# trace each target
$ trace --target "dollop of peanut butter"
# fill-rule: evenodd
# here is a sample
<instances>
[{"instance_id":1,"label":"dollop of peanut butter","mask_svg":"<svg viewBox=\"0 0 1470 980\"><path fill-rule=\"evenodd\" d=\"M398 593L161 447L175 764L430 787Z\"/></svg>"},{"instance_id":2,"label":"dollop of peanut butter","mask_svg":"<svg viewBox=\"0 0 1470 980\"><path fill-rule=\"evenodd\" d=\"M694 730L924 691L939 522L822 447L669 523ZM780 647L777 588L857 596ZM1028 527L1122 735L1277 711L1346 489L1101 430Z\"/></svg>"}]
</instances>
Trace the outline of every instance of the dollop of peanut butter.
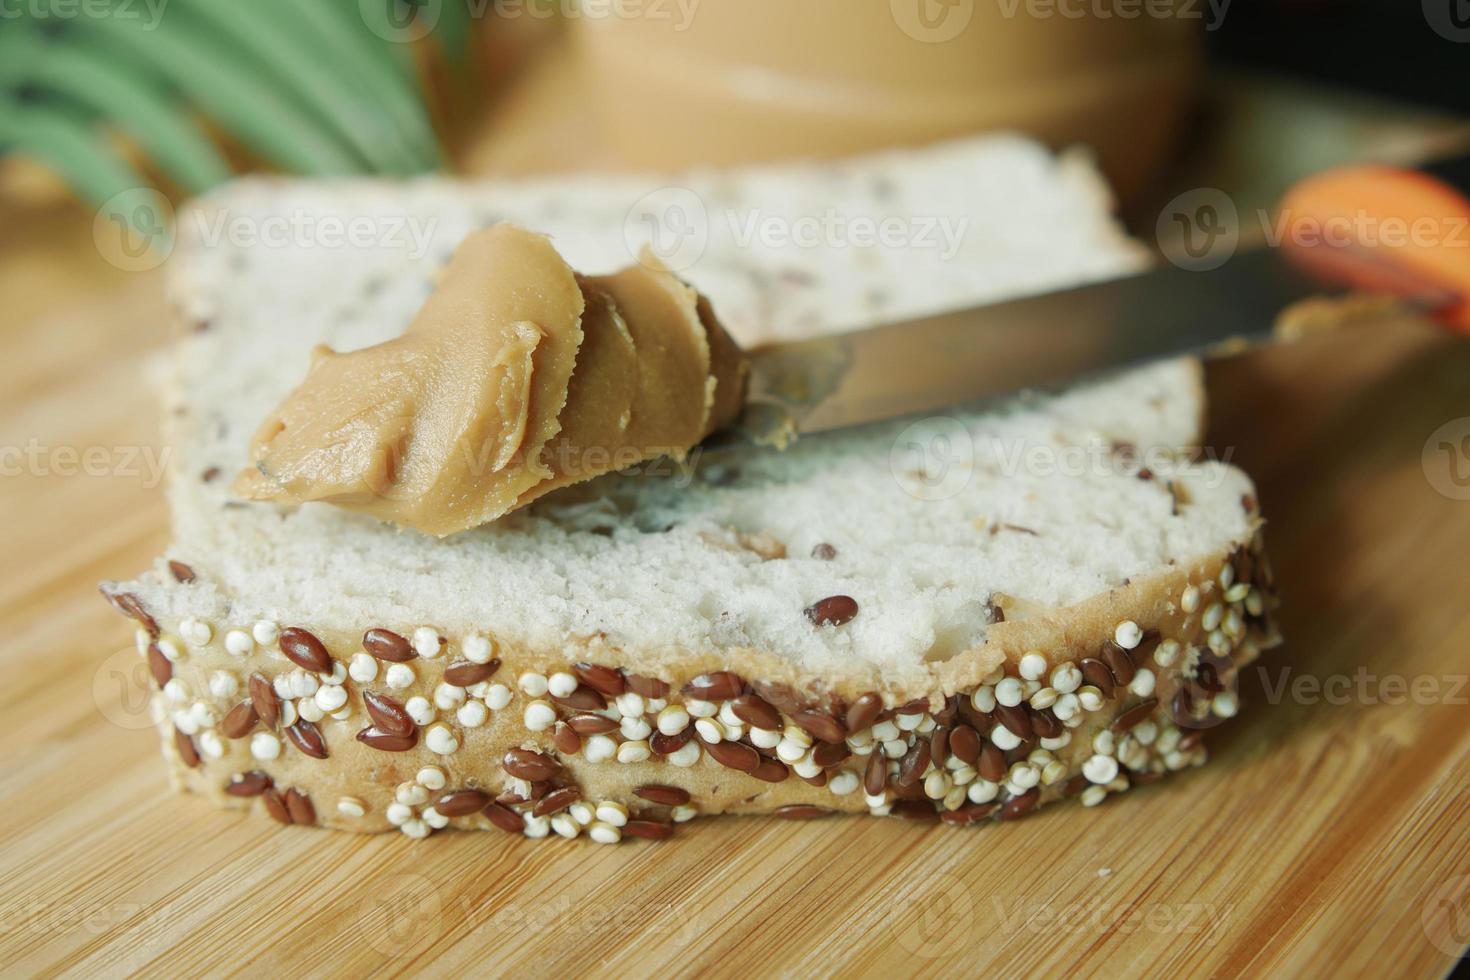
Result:
<instances>
[{"instance_id":1,"label":"dollop of peanut butter","mask_svg":"<svg viewBox=\"0 0 1470 980\"><path fill-rule=\"evenodd\" d=\"M640 264L604 277L579 277L543 236L506 223L469 235L456 251L441 282L400 338L345 354L318 345L304 381L265 420L251 441L251 465L237 476L233 490L248 498L287 504L324 501L440 537L488 523L552 490L666 454L679 458L710 433L734 421L743 403L749 365L715 318L708 302L646 254Z\"/></svg>"}]
</instances>

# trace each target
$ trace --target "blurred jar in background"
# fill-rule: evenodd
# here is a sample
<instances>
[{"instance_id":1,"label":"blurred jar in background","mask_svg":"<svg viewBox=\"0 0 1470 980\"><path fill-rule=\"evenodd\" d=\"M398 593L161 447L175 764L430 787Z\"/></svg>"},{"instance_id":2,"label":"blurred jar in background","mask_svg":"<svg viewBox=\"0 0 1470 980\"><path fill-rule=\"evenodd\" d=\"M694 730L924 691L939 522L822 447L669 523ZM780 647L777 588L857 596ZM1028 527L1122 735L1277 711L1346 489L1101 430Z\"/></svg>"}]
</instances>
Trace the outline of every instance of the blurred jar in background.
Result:
<instances>
[{"instance_id":1,"label":"blurred jar in background","mask_svg":"<svg viewBox=\"0 0 1470 980\"><path fill-rule=\"evenodd\" d=\"M1154 172L1169 148L1193 93L1209 5L1165 0L583 0L573 26L594 99L616 149L632 165L661 168L839 154L981 131L1016 128L1058 147L1081 142L1093 147L1114 184L1125 195Z\"/></svg>"}]
</instances>

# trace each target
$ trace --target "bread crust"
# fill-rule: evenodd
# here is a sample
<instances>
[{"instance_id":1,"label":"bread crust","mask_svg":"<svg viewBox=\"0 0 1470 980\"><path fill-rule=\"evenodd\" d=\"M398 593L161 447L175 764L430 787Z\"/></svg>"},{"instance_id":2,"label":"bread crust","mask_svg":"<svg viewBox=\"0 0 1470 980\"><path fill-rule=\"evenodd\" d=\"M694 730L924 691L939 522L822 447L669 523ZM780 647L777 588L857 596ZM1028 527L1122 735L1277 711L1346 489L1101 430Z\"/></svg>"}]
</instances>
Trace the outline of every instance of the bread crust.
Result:
<instances>
[{"instance_id":1,"label":"bread crust","mask_svg":"<svg viewBox=\"0 0 1470 980\"><path fill-rule=\"evenodd\" d=\"M839 676L809 676L774 652L743 649L713 652L614 649L599 637L571 637L564 649L519 649L491 640L499 665L492 678L444 694L446 668L465 659L467 637L449 637L437 656L410 658L411 684L391 688L384 679L393 662L373 659L373 680L342 679L355 653L363 667L365 630L388 629L410 641L423 638L419 623L275 624L308 632L324 646L341 683L297 667L279 640L239 654L226 649L232 632L251 631L256 624L201 621L155 613L123 585L108 582L102 589L120 611L140 621L139 652L153 664L168 650L168 680L156 673L155 710L174 785L224 806L291 815L287 790L295 790L297 821L364 833L398 828L418 837L439 828L488 829L497 826L481 807L452 818L436 812L436 801L453 791L474 790L490 800L530 795L523 803L502 803L533 837L546 834L554 815L532 817L539 801L559 788L588 806L561 810L554 830L571 837L591 826L576 822L598 808L658 823L722 813L810 816L831 812L894 814L968 822L1021 815L1039 804L1077 794L1087 803L1205 759L1201 733L1235 712L1233 681L1239 668L1279 641L1270 613L1276 602L1257 517L1250 536L1235 547L1126 584L1066 609L1036 610L998 598L999 616L982 645L926 667L928 682L891 681L863 664ZM564 705L539 690L553 674L576 674L578 662L668 683L667 704L696 708L686 684L719 671L738 675L735 688L721 692L713 720L729 719L734 696L758 695L779 707L787 741L802 741L795 715L808 711L843 723L863 695L881 697L882 714L825 754L846 757L818 768L810 752L823 741L809 737L799 760L790 745L756 750L750 724L726 756L761 759L768 782L717 761L701 731L688 741L700 747L697 761L685 767L653 752L643 761L596 760L585 735L572 752L564 730L569 717L598 713ZM307 687L341 686L345 707L314 722L327 756L318 759L278 722L230 739L226 717L250 696L256 674L271 679L313 676ZM1005 727L1005 709L993 706L1004 678L1033 704L1044 703L1061 666L1090 660L1074 699L1089 686L1097 663L1111 660L1115 689L1058 725L1059 705L1021 710L1066 733L1043 744L1034 730L1018 747L989 724ZM905 774L901 761L934 750L936 732L966 724L1004 756L1007 774L993 794L983 779L947 760ZM373 724L362 697L367 692L433 705L434 722L417 725L417 742L409 751L383 751L358 740L357 733ZM863 791L874 724L881 726L895 755L880 795ZM528 749L548 758L555 774L532 782L513 778L505 766L506 753ZM461 722L458 705L486 697L493 683L509 687L512 699L474 727ZM636 792L649 785L687 792L689 803L677 809ZM263 772L271 787L258 796L233 795L231 785ZM621 746L641 727L609 698L608 725L628 717L631 730L609 734ZM550 708L554 723L533 731L526 711L533 700ZM456 748L436 752L427 728L444 725ZM584 681L572 699L597 701ZM1118 644L1136 634L1142 638L1130 653ZM1046 663L1039 681L1022 675L1036 673L1038 652ZM1130 731L1105 732L1124 715ZM641 717L653 729L660 717L648 710ZM198 579L168 588L195 589Z\"/></svg>"}]
</instances>

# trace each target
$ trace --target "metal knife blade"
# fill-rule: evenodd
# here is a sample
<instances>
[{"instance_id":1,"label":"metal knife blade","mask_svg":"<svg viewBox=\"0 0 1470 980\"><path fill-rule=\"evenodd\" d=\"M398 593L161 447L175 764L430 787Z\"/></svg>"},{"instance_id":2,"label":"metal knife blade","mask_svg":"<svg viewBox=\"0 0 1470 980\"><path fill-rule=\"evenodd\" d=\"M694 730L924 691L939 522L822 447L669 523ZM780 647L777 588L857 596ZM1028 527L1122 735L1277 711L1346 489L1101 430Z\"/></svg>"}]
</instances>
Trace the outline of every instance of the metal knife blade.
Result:
<instances>
[{"instance_id":1,"label":"metal knife blade","mask_svg":"<svg viewBox=\"0 0 1470 980\"><path fill-rule=\"evenodd\" d=\"M772 442L771 432L786 426L805 434L949 408L1024 389L1044 388L1115 368L1185 354L1235 353L1270 340L1277 315L1295 302L1330 292L1321 280L1290 263L1277 248L1238 253L1218 269L1197 272L1167 264L1138 275L837 336L759 348L753 350L749 406L743 428Z\"/></svg>"},{"instance_id":2,"label":"metal knife blade","mask_svg":"<svg viewBox=\"0 0 1470 980\"><path fill-rule=\"evenodd\" d=\"M1208 272L1164 264L1144 274L843 335L753 350L750 399L739 429L759 441L781 443L793 436L966 405L1012 391L1046 387L1123 366L1185 354L1235 353L1274 339L1279 314L1300 301L1344 292L1342 282L1399 298L1404 312L1440 314L1451 328L1470 333L1470 280L1461 252L1450 250L1470 213L1470 155L1459 154L1425 164L1417 171L1347 166L1301 181L1292 191L1313 187L1305 196L1289 192L1283 200L1283 214L1298 206L1296 217L1308 217L1325 202L1327 215L1350 203L1387 233L1392 221L1409 227L1425 219L1442 233L1429 256L1418 247L1403 262L1364 239L1347 248L1265 247L1236 254Z\"/></svg>"}]
</instances>

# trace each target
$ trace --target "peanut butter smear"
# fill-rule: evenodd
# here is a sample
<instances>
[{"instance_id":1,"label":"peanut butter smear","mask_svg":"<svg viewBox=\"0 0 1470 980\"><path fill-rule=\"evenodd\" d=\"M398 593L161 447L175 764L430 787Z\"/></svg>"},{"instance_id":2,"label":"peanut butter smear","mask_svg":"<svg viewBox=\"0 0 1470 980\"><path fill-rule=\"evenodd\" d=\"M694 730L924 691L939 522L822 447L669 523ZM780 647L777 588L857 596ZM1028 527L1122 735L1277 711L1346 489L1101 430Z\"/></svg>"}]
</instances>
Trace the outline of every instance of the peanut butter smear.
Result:
<instances>
[{"instance_id":1,"label":"peanut butter smear","mask_svg":"<svg viewBox=\"0 0 1470 980\"><path fill-rule=\"evenodd\" d=\"M251 466L236 476L233 491L252 499L287 504L322 501L442 537L488 523L550 491L664 455L682 458L693 445L735 420L743 404L749 365L717 321L707 301L645 254L640 264L605 277L579 277L542 235L503 223L468 236L453 255L444 277L401 337L347 354L317 346L305 379L258 428L250 447Z\"/></svg>"}]
</instances>

